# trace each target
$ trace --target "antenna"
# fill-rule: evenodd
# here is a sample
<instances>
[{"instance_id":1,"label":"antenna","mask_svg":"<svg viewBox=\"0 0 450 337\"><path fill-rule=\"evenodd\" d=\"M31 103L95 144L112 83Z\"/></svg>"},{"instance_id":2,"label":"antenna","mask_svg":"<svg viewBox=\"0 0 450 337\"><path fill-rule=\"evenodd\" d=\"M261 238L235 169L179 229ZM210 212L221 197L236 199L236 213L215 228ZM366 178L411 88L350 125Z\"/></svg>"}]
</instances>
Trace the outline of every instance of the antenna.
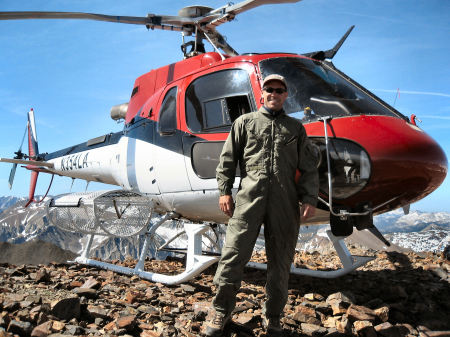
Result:
<instances>
[{"instance_id":1,"label":"antenna","mask_svg":"<svg viewBox=\"0 0 450 337\"><path fill-rule=\"evenodd\" d=\"M326 51L319 51L303 54L303 55L314 59L323 61L327 59L331 60L336 54L343 44L353 29L354 29L355 25L352 25L338 42L333 48Z\"/></svg>"},{"instance_id":2,"label":"antenna","mask_svg":"<svg viewBox=\"0 0 450 337\"><path fill-rule=\"evenodd\" d=\"M400 96L400 92L398 87L396 93L395 98L393 103L393 107L395 107L396 101L399 96Z\"/></svg>"}]
</instances>

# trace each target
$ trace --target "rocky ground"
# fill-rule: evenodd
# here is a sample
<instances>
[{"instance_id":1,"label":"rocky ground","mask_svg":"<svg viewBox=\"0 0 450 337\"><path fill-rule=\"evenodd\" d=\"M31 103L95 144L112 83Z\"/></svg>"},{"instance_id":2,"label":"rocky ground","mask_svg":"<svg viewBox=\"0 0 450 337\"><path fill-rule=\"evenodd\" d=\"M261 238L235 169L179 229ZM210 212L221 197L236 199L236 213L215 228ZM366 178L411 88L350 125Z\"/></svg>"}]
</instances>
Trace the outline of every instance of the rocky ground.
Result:
<instances>
[{"instance_id":1,"label":"rocky ground","mask_svg":"<svg viewBox=\"0 0 450 337\"><path fill-rule=\"evenodd\" d=\"M189 283L178 286L166 286L149 282L134 276L121 275L111 272L75 264L24 265L19 266L3 263L0 267L0 336L139 336L143 337L188 336L202 336L204 322L211 315L209 307L215 289L212 282L215 265ZM282 321L286 336L383 336L387 337L410 336L450 336L450 262L440 254L405 254L377 252L375 260L352 274L336 279L323 279L295 276L291 276L288 304ZM232 323L228 328L224 336L266 336L261 326L261 309L264 298L264 272L247 268ZM316 269L334 269L338 258L333 254L303 253L296 256L296 265ZM181 260L172 259L167 261L147 261L145 269L166 273L174 273L184 268ZM119 263L129 267L134 267L135 261L130 259ZM259 262L264 261L264 254L259 253L252 258ZM351 248L353 254L362 255L363 251Z\"/></svg>"},{"instance_id":2,"label":"rocky ground","mask_svg":"<svg viewBox=\"0 0 450 337\"><path fill-rule=\"evenodd\" d=\"M8 263L13 265L30 264L34 265L41 264L48 264L52 262L62 263L68 261L74 260L78 255L68 250L63 249L50 243L42 241L30 241L20 244L13 244L6 242L0 242L0 263Z\"/></svg>"}]
</instances>

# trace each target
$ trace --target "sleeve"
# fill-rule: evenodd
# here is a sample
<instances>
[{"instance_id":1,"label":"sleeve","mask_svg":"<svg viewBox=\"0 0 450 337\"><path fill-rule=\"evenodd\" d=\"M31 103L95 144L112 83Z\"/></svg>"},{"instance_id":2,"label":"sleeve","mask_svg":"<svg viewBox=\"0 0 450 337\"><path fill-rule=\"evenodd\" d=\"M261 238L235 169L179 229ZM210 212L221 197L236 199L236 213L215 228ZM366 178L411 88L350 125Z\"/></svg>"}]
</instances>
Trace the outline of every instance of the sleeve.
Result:
<instances>
[{"instance_id":1,"label":"sleeve","mask_svg":"<svg viewBox=\"0 0 450 337\"><path fill-rule=\"evenodd\" d=\"M307 203L316 206L318 197L319 185L319 176L317 167L319 158L318 153L309 139L302 124L298 145L299 157L297 167L301 174L297 184L297 191L299 199L302 203Z\"/></svg>"},{"instance_id":2,"label":"sleeve","mask_svg":"<svg viewBox=\"0 0 450 337\"><path fill-rule=\"evenodd\" d=\"M242 148L245 135L243 131L244 127L241 119L239 117L233 124L227 139L224 144L220 157L219 164L216 170L216 177L218 184L220 195L231 195L232 186L233 186L235 178L236 170Z\"/></svg>"}]
</instances>

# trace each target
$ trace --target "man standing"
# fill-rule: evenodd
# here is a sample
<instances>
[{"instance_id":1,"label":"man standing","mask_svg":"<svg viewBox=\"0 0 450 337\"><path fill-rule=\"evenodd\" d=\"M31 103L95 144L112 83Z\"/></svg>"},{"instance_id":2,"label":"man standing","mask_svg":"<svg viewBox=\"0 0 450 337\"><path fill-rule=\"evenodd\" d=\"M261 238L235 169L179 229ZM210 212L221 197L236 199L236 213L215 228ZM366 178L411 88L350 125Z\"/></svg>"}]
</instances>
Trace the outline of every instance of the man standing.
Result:
<instances>
[{"instance_id":1,"label":"man standing","mask_svg":"<svg viewBox=\"0 0 450 337\"><path fill-rule=\"evenodd\" d=\"M215 316L207 325L206 336L220 336L229 320L236 303L236 295L240 287L244 268L251 256L262 222L264 229L267 263L266 302L263 309L264 317L263 323L271 335L281 334L280 318L287 300L289 272L298 238L300 212L302 220L314 215L317 199L318 185L317 156L300 121L285 115L283 105L288 96L286 80L282 76L274 74L264 78L262 96L265 104L258 111L242 115L234 122L222 151L216 175L220 193L219 205L222 211L231 217L228 224L225 242L214 280L217 287L217 293L213 301ZM241 181L234 204L231 192L238 163L240 168ZM296 182L296 174L297 168L301 174L300 179ZM299 211L299 200L303 205Z\"/></svg>"}]
</instances>

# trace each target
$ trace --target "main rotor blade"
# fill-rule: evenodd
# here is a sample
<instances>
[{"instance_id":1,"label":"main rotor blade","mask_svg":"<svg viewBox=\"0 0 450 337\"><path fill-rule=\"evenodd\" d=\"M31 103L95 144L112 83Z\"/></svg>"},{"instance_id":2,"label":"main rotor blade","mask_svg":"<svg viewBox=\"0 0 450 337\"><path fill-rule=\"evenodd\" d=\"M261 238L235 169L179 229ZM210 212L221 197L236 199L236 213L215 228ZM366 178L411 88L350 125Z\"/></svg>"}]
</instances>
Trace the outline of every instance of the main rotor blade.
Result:
<instances>
[{"instance_id":1,"label":"main rotor blade","mask_svg":"<svg viewBox=\"0 0 450 337\"><path fill-rule=\"evenodd\" d=\"M18 152L20 153L22 149L25 138L28 128L28 121L27 124L25 128L25 129L21 142Z\"/></svg>"},{"instance_id":2,"label":"main rotor blade","mask_svg":"<svg viewBox=\"0 0 450 337\"><path fill-rule=\"evenodd\" d=\"M249 10L263 5L270 4L296 3L302 0L246 0L241 2L234 5L227 5L217 9L211 12L210 14L218 12L223 12L236 15Z\"/></svg>"},{"instance_id":3,"label":"main rotor blade","mask_svg":"<svg viewBox=\"0 0 450 337\"><path fill-rule=\"evenodd\" d=\"M0 12L0 20L11 20L34 19L79 19L99 21L130 24L143 25L151 28L177 30L175 31L189 30L183 28L182 25L193 23L191 19L177 16L163 16L150 14L146 17L122 16L117 16L91 13L75 12L49 12L28 11L24 12ZM166 25L171 27L164 26Z\"/></svg>"},{"instance_id":4,"label":"main rotor blade","mask_svg":"<svg viewBox=\"0 0 450 337\"><path fill-rule=\"evenodd\" d=\"M83 19L101 21L124 23L133 24L138 24L145 25L153 23L158 23L156 22L151 22L158 19L154 17L150 19L146 17L115 16L106 15L89 13L73 12L46 12L28 11L23 12L0 12L0 20L10 20L33 19Z\"/></svg>"},{"instance_id":5,"label":"main rotor blade","mask_svg":"<svg viewBox=\"0 0 450 337\"><path fill-rule=\"evenodd\" d=\"M206 26L208 29L214 28L226 22L232 21L235 17L237 15L241 13L260 6L268 4L273 4L294 3L302 0L246 0L234 5L229 4L216 9L206 14L205 17L208 16L220 14L218 17L210 19Z\"/></svg>"}]
</instances>

